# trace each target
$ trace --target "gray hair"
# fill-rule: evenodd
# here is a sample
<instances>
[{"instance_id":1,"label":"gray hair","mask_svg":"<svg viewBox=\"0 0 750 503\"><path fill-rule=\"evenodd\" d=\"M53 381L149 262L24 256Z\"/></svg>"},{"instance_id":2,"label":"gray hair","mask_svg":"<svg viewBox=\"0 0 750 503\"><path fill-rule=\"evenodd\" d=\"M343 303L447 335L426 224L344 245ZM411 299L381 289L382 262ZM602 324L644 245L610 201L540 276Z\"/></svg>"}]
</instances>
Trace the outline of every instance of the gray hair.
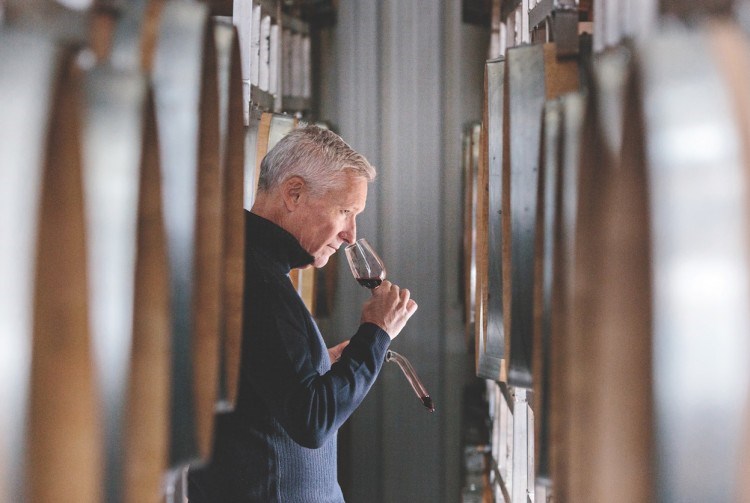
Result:
<instances>
[{"instance_id":1,"label":"gray hair","mask_svg":"<svg viewBox=\"0 0 750 503\"><path fill-rule=\"evenodd\" d=\"M357 176L362 176L369 182L375 178L376 172L366 158L351 148L341 137L329 130L316 126L310 125L293 130L281 139L262 160L258 185L258 191L267 192L281 185L284 181L293 176L300 176L307 183L313 195L321 195L328 191L341 185L340 174L346 170Z\"/></svg>"}]
</instances>

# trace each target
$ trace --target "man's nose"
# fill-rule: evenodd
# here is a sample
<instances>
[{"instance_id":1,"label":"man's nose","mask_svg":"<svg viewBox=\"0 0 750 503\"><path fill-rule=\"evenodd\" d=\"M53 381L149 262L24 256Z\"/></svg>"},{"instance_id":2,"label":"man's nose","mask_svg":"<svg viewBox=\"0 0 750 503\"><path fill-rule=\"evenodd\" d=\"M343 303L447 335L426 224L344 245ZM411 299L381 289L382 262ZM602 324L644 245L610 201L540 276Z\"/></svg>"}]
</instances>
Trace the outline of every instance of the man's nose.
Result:
<instances>
[{"instance_id":1,"label":"man's nose","mask_svg":"<svg viewBox=\"0 0 750 503\"><path fill-rule=\"evenodd\" d=\"M352 220L350 224L345 228L340 237L349 244L355 243L356 239L356 221Z\"/></svg>"}]
</instances>

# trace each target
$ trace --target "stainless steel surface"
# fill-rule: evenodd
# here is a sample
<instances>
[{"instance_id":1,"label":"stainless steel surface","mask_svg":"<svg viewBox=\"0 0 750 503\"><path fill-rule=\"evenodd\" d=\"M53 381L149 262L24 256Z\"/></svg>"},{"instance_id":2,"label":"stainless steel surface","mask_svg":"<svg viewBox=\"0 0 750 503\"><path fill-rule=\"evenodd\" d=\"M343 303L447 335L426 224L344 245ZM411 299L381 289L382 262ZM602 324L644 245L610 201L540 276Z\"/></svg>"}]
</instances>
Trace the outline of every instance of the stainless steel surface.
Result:
<instances>
[{"instance_id":1,"label":"stainless steel surface","mask_svg":"<svg viewBox=\"0 0 750 503\"><path fill-rule=\"evenodd\" d=\"M196 419L192 346L194 341L193 300L195 289L195 276L196 217L200 118L202 64L204 56L204 37L207 33L208 9L204 4L175 0L166 2L162 10L159 40L154 61L153 78L160 148L164 201L164 213L170 269L170 288L172 300L173 357L172 370L170 465L174 466L194 460L199 456L196 435Z\"/></svg>"},{"instance_id":2,"label":"stainless steel surface","mask_svg":"<svg viewBox=\"0 0 750 503\"><path fill-rule=\"evenodd\" d=\"M0 365L0 445L0 501L21 501L24 482L23 468L26 456L25 427L27 423L33 317L33 298L40 195L47 133L54 81L59 63L59 50L48 37L23 33L2 26L0 33L0 88L3 94L0 100L0 246Z\"/></svg>"},{"instance_id":3,"label":"stainless steel surface","mask_svg":"<svg viewBox=\"0 0 750 503\"><path fill-rule=\"evenodd\" d=\"M541 0L531 7L528 13L529 25L532 30L540 26L549 30L548 37L550 41L554 41L559 55L566 57L575 56L579 49L579 12L575 1L567 0Z\"/></svg>"},{"instance_id":4,"label":"stainless steel surface","mask_svg":"<svg viewBox=\"0 0 750 503\"><path fill-rule=\"evenodd\" d=\"M706 33L668 30L638 50L638 61L641 66L648 176L653 233L654 365L658 492L659 501L731 501L739 471L740 440L747 432L741 420L746 410L749 385L750 309L748 230L748 192L746 159L734 114L735 106L719 70ZM747 56L747 45L739 53Z\"/></svg>"},{"instance_id":5,"label":"stainless steel surface","mask_svg":"<svg viewBox=\"0 0 750 503\"><path fill-rule=\"evenodd\" d=\"M488 301L485 307L487 320L486 343L478 356L479 366L476 375L488 379L498 380L502 379L503 360L505 356L505 343L503 303L503 288L502 251L503 241L501 225L503 146L505 60L502 59L486 62L488 117L487 131L488 157L488 251L487 262L488 276L487 281Z\"/></svg>"},{"instance_id":6,"label":"stainless steel surface","mask_svg":"<svg viewBox=\"0 0 750 503\"><path fill-rule=\"evenodd\" d=\"M542 0L532 6L528 14L529 18L529 25L533 28L535 28L542 24L550 17L551 17L557 3L555 0Z\"/></svg>"},{"instance_id":7,"label":"stainless steel surface","mask_svg":"<svg viewBox=\"0 0 750 503\"><path fill-rule=\"evenodd\" d=\"M87 232L89 296L89 311L95 361L104 408L106 449L105 485L108 502L122 499L123 481L123 458L125 449L124 420L126 413L132 347L139 191L144 109L147 85L146 78L138 71L117 71L108 64L89 71L85 80L85 109L83 137L83 174Z\"/></svg>"},{"instance_id":8,"label":"stainless steel surface","mask_svg":"<svg viewBox=\"0 0 750 503\"><path fill-rule=\"evenodd\" d=\"M555 42L558 56L561 57L573 57L579 54L579 13L577 7L558 7L553 13L551 20L551 27L552 35L551 40Z\"/></svg>"},{"instance_id":9,"label":"stainless steel surface","mask_svg":"<svg viewBox=\"0 0 750 503\"><path fill-rule=\"evenodd\" d=\"M57 40L74 43L86 43L89 31L89 17L87 11L94 4L93 0L74 0L66 2L51 0L7 0L5 9L8 19L14 26L39 33Z\"/></svg>"},{"instance_id":10,"label":"stainless steel surface","mask_svg":"<svg viewBox=\"0 0 750 503\"><path fill-rule=\"evenodd\" d=\"M540 119L545 100L544 54L542 45L530 45L508 49L506 68L508 78L510 149L511 263L511 293L510 334L506 334L506 340L510 339L509 350L509 382L512 386L530 388L532 384L531 366L533 330L533 280L535 247L534 242L537 217L537 203L538 167L541 126Z\"/></svg>"}]
</instances>

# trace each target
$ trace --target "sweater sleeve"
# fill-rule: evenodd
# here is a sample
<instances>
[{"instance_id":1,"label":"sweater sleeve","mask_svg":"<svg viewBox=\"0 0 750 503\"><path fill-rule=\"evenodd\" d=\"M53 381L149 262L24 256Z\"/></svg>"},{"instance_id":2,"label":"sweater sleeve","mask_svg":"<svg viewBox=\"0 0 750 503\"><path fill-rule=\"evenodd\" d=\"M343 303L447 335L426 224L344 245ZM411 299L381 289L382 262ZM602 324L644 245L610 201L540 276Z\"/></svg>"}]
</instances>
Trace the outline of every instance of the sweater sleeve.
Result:
<instances>
[{"instance_id":1,"label":"sweater sleeve","mask_svg":"<svg viewBox=\"0 0 750 503\"><path fill-rule=\"evenodd\" d=\"M337 362L324 374L318 372L314 353L313 337L319 337L317 333L310 334L311 319L296 295L292 297L282 290L272 288L263 299L257 299L249 326L247 351L248 375L251 385L266 404L270 412L296 443L309 448L320 447L332 436L361 403L374 382L382 366L390 341L388 334L376 325L369 323L362 324L353 336Z\"/></svg>"}]
</instances>

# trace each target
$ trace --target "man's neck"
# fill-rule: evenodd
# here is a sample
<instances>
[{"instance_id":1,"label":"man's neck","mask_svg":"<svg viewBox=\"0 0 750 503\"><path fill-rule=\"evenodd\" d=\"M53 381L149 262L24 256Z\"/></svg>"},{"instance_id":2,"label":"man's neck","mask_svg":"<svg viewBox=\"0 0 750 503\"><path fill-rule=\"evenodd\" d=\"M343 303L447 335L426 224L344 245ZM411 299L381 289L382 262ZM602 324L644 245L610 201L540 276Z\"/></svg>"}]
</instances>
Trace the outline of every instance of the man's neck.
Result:
<instances>
[{"instance_id":1,"label":"man's neck","mask_svg":"<svg viewBox=\"0 0 750 503\"><path fill-rule=\"evenodd\" d=\"M254 214L263 218L290 232L286 216L287 212L281 199L270 194L258 192L255 199L252 207L250 211Z\"/></svg>"}]
</instances>

